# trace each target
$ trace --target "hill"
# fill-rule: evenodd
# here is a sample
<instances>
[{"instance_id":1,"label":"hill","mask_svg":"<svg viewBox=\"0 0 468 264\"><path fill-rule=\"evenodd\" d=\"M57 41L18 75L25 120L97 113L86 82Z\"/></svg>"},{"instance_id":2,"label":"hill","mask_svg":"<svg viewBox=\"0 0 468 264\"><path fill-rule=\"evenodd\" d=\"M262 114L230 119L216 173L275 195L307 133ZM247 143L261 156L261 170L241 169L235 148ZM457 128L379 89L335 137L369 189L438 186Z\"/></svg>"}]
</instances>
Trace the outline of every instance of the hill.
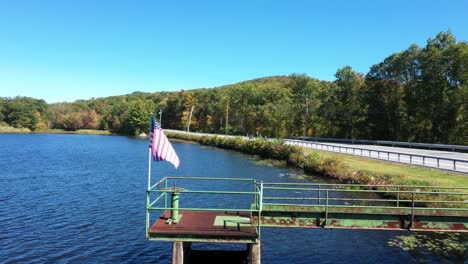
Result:
<instances>
[{"instance_id":1,"label":"hill","mask_svg":"<svg viewBox=\"0 0 468 264\"><path fill-rule=\"evenodd\" d=\"M429 39L425 47L411 46L406 50L392 54L379 63L372 66L366 75L355 72L349 65L337 70L335 82L319 81L304 74L292 74L288 76L271 76L213 88L204 88L174 92L159 92L151 93L135 92L131 94L47 105L44 100L25 97L0 98L0 124L33 130L44 130L55 128L68 130L87 129L102 129L117 133L138 135L142 132L148 132L148 116L152 111L161 118L163 128L186 129L189 124L191 131L250 135L265 135L269 137L285 137L298 135L389 140L453 144L468 144L468 44L463 41L458 43L451 32L441 32L434 38Z\"/></svg>"}]
</instances>

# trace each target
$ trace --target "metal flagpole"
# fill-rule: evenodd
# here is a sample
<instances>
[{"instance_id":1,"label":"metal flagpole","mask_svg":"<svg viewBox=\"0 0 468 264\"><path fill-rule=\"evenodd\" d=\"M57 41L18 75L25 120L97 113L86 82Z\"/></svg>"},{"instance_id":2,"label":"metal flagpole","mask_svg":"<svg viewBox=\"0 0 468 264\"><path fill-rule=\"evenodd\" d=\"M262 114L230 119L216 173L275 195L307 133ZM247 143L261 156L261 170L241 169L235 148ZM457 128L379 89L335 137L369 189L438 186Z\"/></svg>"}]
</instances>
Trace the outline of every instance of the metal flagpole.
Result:
<instances>
[{"instance_id":1,"label":"metal flagpole","mask_svg":"<svg viewBox=\"0 0 468 264\"><path fill-rule=\"evenodd\" d=\"M151 146L150 144L148 151L148 190L150 190L151 184L151 157L152 155L151 150ZM152 124L153 113L151 111L150 124ZM154 131L149 131L149 136L151 137L151 133ZM152 125L150 125L150 130L152 129ZM152 139L150 138L150 143Z\"/></svg>"},{"instance_id":2,"label":"metal flagpole","mask_svg":"<svg viewBox=\"0 0 468 264\"><path fill-rule=\"evenodd\" d=\"M147 239L149 236L149 232L148 234L149 229L150 215L149 207L150 203L150 197L151 177L151 146L149 146L148 149L148 185L146 197L146 210L145 214L146 214L145 220L146 224L146 235ZM151 131L150 133L151 136ZM151 126L150 129L151 130Z\"/></svg>"},{"instance_id":3,"label":"metal flagpole","mask_svg":"<svg viewBox=\"0 0 468 264\"><path fill-rule=\"evenodd\" d=\"M151 184L150 186L151 182L151 146L148 150L148 190L150 190Z\"/></svg>"}]
</instances>

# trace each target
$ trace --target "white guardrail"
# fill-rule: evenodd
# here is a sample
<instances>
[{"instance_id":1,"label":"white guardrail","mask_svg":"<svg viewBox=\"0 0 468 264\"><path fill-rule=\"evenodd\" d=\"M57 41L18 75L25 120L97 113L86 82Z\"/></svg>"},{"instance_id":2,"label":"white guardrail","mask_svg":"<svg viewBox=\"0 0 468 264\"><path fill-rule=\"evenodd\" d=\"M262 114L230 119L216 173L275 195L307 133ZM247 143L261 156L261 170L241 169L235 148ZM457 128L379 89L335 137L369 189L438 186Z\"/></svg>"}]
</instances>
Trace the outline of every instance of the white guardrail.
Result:
<instances>
[{"instance_id":1,"label":"white guardrail","mask_svg":"<svg viewBox=\"0 0 468 264\"><path fill-rule=\"evenodd\" d=\"M394 151L378 150L374 149L344 146L322 143L298 140L286 139L285 142L287 144L327 151L347 154L365 157L390 161L435 168L459 172L468 173L468 160L456 159L437 156L424 155L420 154L398 152Z\"/></svg>"}]
</instances>

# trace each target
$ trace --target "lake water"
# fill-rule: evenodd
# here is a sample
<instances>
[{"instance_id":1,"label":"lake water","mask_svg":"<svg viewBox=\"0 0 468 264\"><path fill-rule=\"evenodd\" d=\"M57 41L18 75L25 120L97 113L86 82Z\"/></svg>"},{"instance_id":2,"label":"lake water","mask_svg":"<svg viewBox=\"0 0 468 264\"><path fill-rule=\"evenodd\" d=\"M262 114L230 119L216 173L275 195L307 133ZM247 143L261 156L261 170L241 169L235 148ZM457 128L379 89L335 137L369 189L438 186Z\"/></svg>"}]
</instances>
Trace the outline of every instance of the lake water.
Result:
<instances>
[{"instance_id":1,"label":"lake water","mask_svg":"<svg viewBox=\"0 0 468 264\"><path fill-rule=\"evenodd\" d=\"M147 157L148 141L120 136L21 134L0 134L0 263L171 263L171 243L148 241L145 237L145 191L147 187ZM387 245L387 241L398 235L408 234L407 232L307 229L264 228L262 234L262 263L379 263L430 263L451 262L450 256L438 256L425 252L408 252ZM205 148L195 144L172 142L181 161L181 167L176 171L169 162L152 163L153 178L171 176L250 177L266 181L298 182L311 180L298 176L295 170L262 165L247 156L233 152L210 148ZM194 244L194 249L218 249L227 245Z\"/></svg>"}]
</instances>

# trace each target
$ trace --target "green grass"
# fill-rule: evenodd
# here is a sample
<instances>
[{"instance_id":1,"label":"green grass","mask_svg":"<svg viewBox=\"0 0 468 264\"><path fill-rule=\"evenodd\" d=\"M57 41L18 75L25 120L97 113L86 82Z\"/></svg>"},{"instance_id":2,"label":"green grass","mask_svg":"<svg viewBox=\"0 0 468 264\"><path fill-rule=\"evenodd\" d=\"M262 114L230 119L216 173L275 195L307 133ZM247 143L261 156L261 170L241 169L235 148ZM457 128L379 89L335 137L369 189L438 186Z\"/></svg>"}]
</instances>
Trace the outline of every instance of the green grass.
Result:
<instances>
[{"instance_id":1,"label":"green grass","mask_svg":"<svg viewBox=\"0 0 468 264\"><path fill-rule=\"evenodd\" d=\"M61 129L49 129L51 130L41 131L38 133L43 133L62 134L84 134L103 135L108 135L113 134L109 131L107 130L103 130L85 129L81 129L74 131L68 131Z\"/></svg>"},{"instance_id":2,"label":"green grass","mask_svg":"<svg viewBox=\"0 0 468 264\"><path fill-rule=\"evenodd\" d=\"M32 132L27 128L17 128L9 126L4 126L0 125L0 133L27 133Z\"/></svg>"},{"instance_id":3,"label":"green grass","mask_svg":"<svg viewBox=\"0 0 468 264\"><path fill-rule=\"evenodd\" d=\"M106 130L82 129L75 131L68 131L61 129L52 129L33 131L27 128L17 128L9 126L4 126L0 125L0 133L29 133L50 134L83 134L104 135L108 135L112 134L110 131Z\"/></svg>"},{"instance_id":4,"label":"green grass","mask_svg":"<svg viewBox=\"0 0 468 264\"><path fill-rule=\"evenodd\" d=\"M87 134L104 135L108 135L113 134L110 131L106 130L101 130L85 129L81 129L74 132L77 134Z\"/></svg>"},{"instance_id":5,"label":"green grass","mask_svg":"<svg viewBox=\"0 0 468 264\"><path fill-rule=\"evenodd\" d=\"M337 158L342 159L347 167L352 171L356 171L363 170L378 174L400 175L404 181L428 181L431 185L457 187L468 187L468 177L467 175L420 167L382 161L357 157L343 154L324 152L320 152L320 155L325 158ZM311 153L315 150L305 149L305 153Z\"/></svg>"}]
</instances>

